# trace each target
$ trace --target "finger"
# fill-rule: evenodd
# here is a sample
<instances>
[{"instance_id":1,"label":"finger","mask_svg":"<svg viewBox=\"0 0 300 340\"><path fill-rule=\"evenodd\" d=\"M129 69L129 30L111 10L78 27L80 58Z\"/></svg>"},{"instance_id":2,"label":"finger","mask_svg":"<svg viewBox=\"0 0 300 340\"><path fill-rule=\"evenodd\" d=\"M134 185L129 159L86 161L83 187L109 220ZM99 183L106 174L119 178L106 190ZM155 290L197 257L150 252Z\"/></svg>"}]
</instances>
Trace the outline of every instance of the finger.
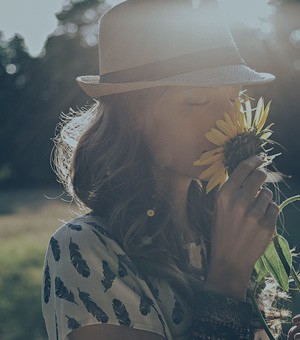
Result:
<instances>
[{"instance_id":1,"label":"finger","mask_svg":"<svg viewBox=\"0 0 300 340\"><path fill-rule=\"evenodd\" d=\"M299 314L295 316L294 316L292 320L294 322L292 323L300 324L300 314Z\"/></svg>"},{"instance_id":2,"label":"finger","mask_svg":"<svg viewBox=\"0 0 300 340\"><path fill-rule=\"evenodd\" d=\"M243 161L239 164L233 172L228 181L224 183L224 188L229 187L234 190L234 189L238 189L241 188L244 183L251 172L257 167L263 164L263 160L258 156L254 155L256 156L254 156Z\"/></svg>"},{"instance_id":3,"label":"finger","mask_svg":"<svg viewBox=\"0 0 300 340\"><path fill-rule=\"evenodd\" d=\"M288 340L292 340L294 339L294 335L295 335L297 331L297 327L295 326L293 326L293 328L292 326L288 332Z\"/></svg>"},{"instance_id":4,"label":"finger","mask_svg":"<svg viewBox=\"0 0 300 340\"><path fill-rule=\"evenodd\" d=\"M297 332L298 332L298 328L297 326L293 326L293 328L292 326L288 332L288 336L287 340L294 340L294 337Z\"/></svg>"},{"instance_id":5,"label":"finger","mask_svg":"<svg viewBox=\"0 0 300 340\"><path fill-rule=\"evenodd\" d=\"M275 227L279 213L279 207L275 202L271 201L268 206L264 217L263 219L266 226Z\"/></svg>"},{"instance_id":6,"label":"finger","mask_svg":"<svg viewBox=\"0 0 300 340\"><path fill-rule=\"evenodd\" d=\"M265 181L267 177L267 174L265 170L261 169L254 169L249 175L241 189L241 192L245 195L251 199L255 199L254 198L257 194L258 190L260 189L262 185Z\"/></svg>"},{"instance_id":7,"label":"finger","mask_svg":"<svg viewBox=\"0 0 300 340\"><path fill-rule=\"evenodd\" d=\"M259 192L256 198L252 204L249 213L257 218L257 220L264 218L270 202L272 201L273 194L271 190L267 188L262 188Z\"/></svg>"}]
</instances>

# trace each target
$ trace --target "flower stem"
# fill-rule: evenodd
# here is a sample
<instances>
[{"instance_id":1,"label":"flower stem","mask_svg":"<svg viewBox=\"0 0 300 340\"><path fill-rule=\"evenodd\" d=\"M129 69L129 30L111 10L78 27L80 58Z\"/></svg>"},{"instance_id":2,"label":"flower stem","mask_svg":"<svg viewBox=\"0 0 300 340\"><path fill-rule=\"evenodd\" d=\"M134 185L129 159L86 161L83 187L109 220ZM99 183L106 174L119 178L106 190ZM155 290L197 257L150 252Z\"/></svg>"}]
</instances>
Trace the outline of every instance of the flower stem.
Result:
<instances>
[{"instance_id":1,"label":"flower stem","mask_svg":"<svg viewBox=\"0 0 300 340\"><path fill-rule=\"evenodd\" d=\"M251 295L251 300L256 311L262 323L264 329L268 336L270 340L275 340L275 339L268 326L265 320L265 319L262 314L260 309L259 308L255 297L256 295L256 291L258 284L259 283L257 283L252 294Z\"/></svg>"},{"instance_id":2,"label":"flower stem","mask_svg":"<svg viewBox=\"0 0 300 340\"><path fill-rule=\"evenodd\" d=\"M291 203L295 201L300 200L300 195L297 195L290 197L284 201L279 205L279 211L281 212L285 206L286 206Z\"/></svg>"}]
</instances>

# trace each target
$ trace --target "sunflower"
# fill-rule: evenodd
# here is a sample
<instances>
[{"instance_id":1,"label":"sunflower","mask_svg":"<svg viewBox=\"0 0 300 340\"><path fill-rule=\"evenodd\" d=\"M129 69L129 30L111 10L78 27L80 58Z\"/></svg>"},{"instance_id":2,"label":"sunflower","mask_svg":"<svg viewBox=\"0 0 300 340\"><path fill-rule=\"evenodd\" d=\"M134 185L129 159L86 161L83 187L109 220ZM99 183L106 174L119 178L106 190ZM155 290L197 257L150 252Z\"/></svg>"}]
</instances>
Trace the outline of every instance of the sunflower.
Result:
<instances>
[{"instance_id":1,"label":"sunflower","mask_svg":"<svg viewBox=\"0 0 300 340\"><path fill-rule=\"evenodd\" d=\"M218 147L211 151L204 152L199 159L192 164L195 166L201 166L206 165L209 167L200 174L199 179L208 181L206 188L206 194L219 184L219 190L240 162L254 155L261 155L264 161L263 167L273 162L272 161L277 155L268 155L267 152L273 149L266 149L266 144L275 142L269 139L272 133L270 129L273 123L263 128L267 119L271 102L269 102L265 108L263 97L259 98L256 108L252 109L249 96L245 95L244 98L241 96L235 100L234 108L235 116L233 120L226 112L224 115L224 120L216 120L216 128L212 128L211 131L206 133L205 137Z\"/></svg>"}]
</instances>

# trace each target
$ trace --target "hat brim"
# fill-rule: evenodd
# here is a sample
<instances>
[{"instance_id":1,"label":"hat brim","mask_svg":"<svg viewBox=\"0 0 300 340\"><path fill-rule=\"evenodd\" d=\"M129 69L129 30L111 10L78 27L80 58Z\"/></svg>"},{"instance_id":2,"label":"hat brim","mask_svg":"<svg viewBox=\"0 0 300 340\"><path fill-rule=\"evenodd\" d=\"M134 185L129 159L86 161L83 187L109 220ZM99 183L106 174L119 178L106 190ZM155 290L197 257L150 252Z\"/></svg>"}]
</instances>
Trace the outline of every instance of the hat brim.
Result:
<instances>
[{"instance_id":1,"label":"hat brim","mask_svg":"<svg viewBox=\"0 0 300 340\"><path fill-rule=\"evenodd\" d=\"M100 83L100 76L90 75L77 77L76 79L81 88L90 96L94 98L98 98L107 95L139 90L149 88L172 85L181 86L215 87L217 87L228 85L256 85L269 83L275 79L275 76L269 73L258 72L243 64L239 65L226 65L178 75L159 80L138 82L122 83Z\"/></svg>"}]
</instances>

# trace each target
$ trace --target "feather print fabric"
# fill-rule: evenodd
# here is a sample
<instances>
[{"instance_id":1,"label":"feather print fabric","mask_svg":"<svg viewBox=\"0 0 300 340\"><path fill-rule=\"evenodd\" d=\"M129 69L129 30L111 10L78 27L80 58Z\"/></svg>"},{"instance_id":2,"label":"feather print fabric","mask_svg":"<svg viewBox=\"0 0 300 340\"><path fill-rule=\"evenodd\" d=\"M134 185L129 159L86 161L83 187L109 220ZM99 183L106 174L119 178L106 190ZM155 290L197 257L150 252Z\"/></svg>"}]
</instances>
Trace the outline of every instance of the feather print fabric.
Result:
<instances>
[{"instance_id":1,"label":"feather print fabric","mask_svg":"<svg viewBox=\"0 0 300 340\"><path fill-rule=\"evenodd\" d=\"M108 226L104 225L102 221L89 213L66 223L51 236L44 264L44 273L41 292L42 308L48 334L50 340L64 340L69 333L83 326L99 324L106 324L119 325L147 331L158 334L169 340L174 339L182 340L186 339L180 336L190 328L192 321L191 308L166 284L162 285L155 280L144 275L113 238Z\"/></svg>"},{"instance_id":2,"label":"feather print fabric","mask_svg":"<svg viewBox=\"0 0 300 340\"><path fill-rule=\"evenodd\" d=\"M51 286L51 279L49 270L49 266L47 262L46 265L44 273L44 302L47 303L49 302Z\"/></svg>"},{"instance_id":3,"label":"feather print fabric","mask_svg":"<svg viewBox=\"0 0 300 340\"><path fill-rule=\"evenodd\" d=\"M88 312L92 314L99 322L103 323L107 323L108 321L108 317L106 313L91 299L89 293L81 291L80 290L78 287L79 296L82 301L84 304Z\"/></svg>"},{"instance_id":4,"label":"feather print fabric","mask_svg":"<svg viewBox=\"0 0 300 340\"><path fill-rule=\"evenodd\" d=\"M66 315L67 320L68 318L67 325L68 323L68 327L70 330L74 330L80 327L81 326L80 323L73 318L70 317Z\"/></svg>"},{"instance_id":5,"label":"feather print fabric","mask_svg":"<svg viewBox=\"0 0 300 340\"><path fill-rule=\"evenodd\" d=\"M76 303L77 304L74 299L74 294L69 290L67 288L64 284L62 280L58 277L56 277L55 280L55 292L56 296L62 299L64 299L70 302Z\"/></svg>"},{"instance_id":6,"label":"feather print fabric","mask_svg":"<svg viewBox=\"0 0 300 340\"><path fill-rule=\"evenodd\" d=\"M90 274L90 270L88 265L87 264L87 263L83 258L80 252L80 248L79 247L76 243L72 242L72 239L70 239L69 248L71 261L74 266L79 274L83 275L82 276L87 278Z\"/></svg>"},{"instance_id":7,"label":"feather print fabric","mask_svg":"<svg viewBox=\"0 0 300 340\"><path fill-rule=\"evenodd\" d=\"M131 326L131 321L128 313L125 306L124 306L123 302L115 298L112 302L113 304L113 308L116 316L119 321L120 325L129 326L127 327Z\"/></svg>"},{"instance_id":8,"label":"feather print fabric","mask_svg":"<svg viewBox=\"0 0 300 340\"><path fill-rule=\"evenodd\" d=\"M60 257L60 248L57 240L53 237L51 237L50 242L51 247L55 261L59 261Z\"/></svg>"},{"instance_id":9,"label":"feather print fabric","mask_svg":"<svg viewBox=\"0 0 300 340\"><path fill-rule=\"evenodd\" d=\"M103 285L105 289L104 293L105 292L110 288L111 288L113 282L116 276L111 270L107 262L103 260L102 262L103 270L103 274L104 278L101 281L102 285Z\"/></svg>"}]
</instances>

